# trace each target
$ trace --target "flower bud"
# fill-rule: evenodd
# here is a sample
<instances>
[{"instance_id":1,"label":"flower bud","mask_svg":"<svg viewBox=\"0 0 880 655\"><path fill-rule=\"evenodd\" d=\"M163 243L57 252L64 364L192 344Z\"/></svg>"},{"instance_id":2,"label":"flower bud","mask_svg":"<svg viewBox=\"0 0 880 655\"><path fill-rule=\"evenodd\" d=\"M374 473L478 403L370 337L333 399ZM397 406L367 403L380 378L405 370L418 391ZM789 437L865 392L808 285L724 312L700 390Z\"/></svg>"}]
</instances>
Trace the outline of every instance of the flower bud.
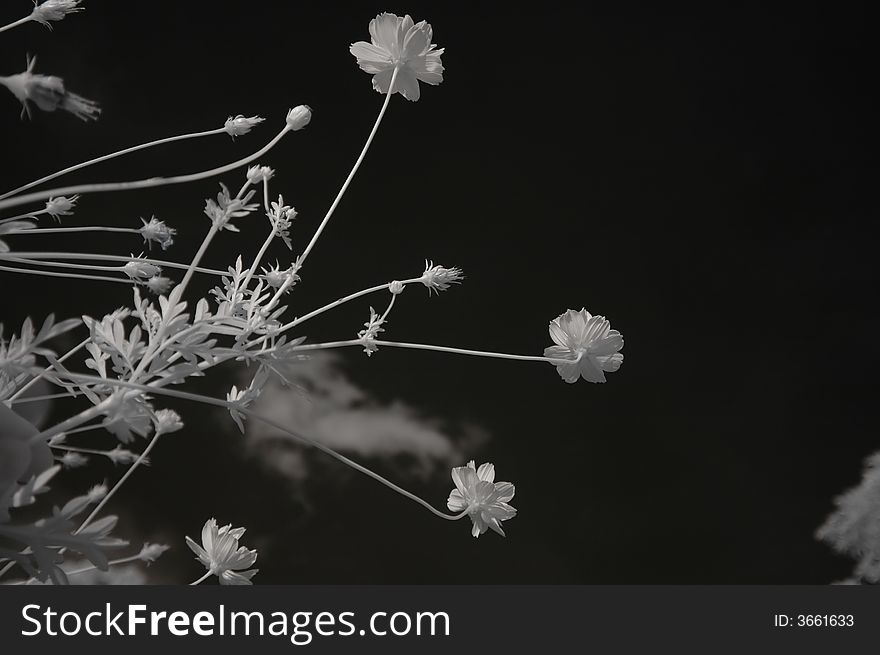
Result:
<instances>
[{"instance_id":1,"label":"flower bud","mask_svg":"<svg viewBox=\"0 0 880 655\"><path fill-rule=\"evenodd\" d=\"M287 126L293 131L299 130L305 127L311 120L312 110L308 105L299 105L288 112L286 119Z\"/></svg>"}]
</instances>

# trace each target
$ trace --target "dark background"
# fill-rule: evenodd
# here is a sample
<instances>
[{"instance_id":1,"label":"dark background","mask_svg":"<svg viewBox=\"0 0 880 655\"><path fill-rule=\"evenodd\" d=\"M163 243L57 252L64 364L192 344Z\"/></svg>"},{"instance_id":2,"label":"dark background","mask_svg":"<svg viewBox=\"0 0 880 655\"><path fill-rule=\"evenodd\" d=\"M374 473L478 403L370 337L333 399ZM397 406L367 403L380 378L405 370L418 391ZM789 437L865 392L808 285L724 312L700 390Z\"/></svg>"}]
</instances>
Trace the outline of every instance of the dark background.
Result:
<instances>
[{"instance_id":1,"label":"dark background","mask_svg":"<svg viewBox=\"0 0 880 655\"><path fill-rule=\"evenodd\" d=\"M53 34L33 23L0 37L2 74L20 72L26 51L39 55L37 71L62 76L70 89L101 102L105 113L96 124L81 124L69 115L37 114L32 122L17 122L18 105L2 94L4 189L95 155L164 136L220 126L229 114L261 114L268 122L234 143L224 136L169 146L69 176L69 181L113 181L202 170L253 152L280 128L287 108L303 102L314 107L313 122L259 161L277 168L280 192L299 209L299 248L323 215L365 139L382 99L347 51L348 43L368 38L367 21L385 9L431 22L447 68L442 86L426 87L416 104L395 95L372 150L304 271L293 312L368 285L420 273L423 258L466 270L466 284L428 302L414 289L403 295L388 338L538 355L549 344L546 323L571 306L606 315L626 339L624 366L603 385L565 385L550 366L384 349L368 361L360 352L347 352L351 375L385 400L400 398L450 422L474 422L494 436L473 457L495 462L500 478L516 482L518 517L506 524L508 538L471 538L464 523L448 525L366 478L337 476L340 467L315 456L316 475L301 490L240 455L240 439L210 412L179 406L192 428L159 445L150 470L136 475L117 498L127 532L176 545L154 569L179 583L200 574L181 540L211 516L249 529L245 544L261 546L259 581L284 583L822 583L845 577L852 565L812 538L836 495L859 480L862 458L878 448L874 371L878 356L874 219L875 32L865 10L835 4L833 13L802 4L796 13L719 7L698 14L667 12L631 3L619 11L542 3L535 9L439 2L396 5L264 2L88 2L86 11L57 24ZM216 193L216 180L160 190L84 197L69 224L139 225L136 216L155 213L180 231L170 256L187 261L208 226L201 200ZM2 319L14 326L28 313L100 314L129 301L127 288L3 274ZM348 338L365 318L366 300L309 325L310 338ZM257 223L219 241L206 263L224 268L240 250L253 254L265 235ZM53 247L120 253L139 245L84 236L51 242ZM445 473L410 487L441 507L451 486ZM28 12L30 1L4 2L2 24ZM196 387L220 395L229 385L222 380ZM295 498L308 493L314 511L306 514ZM71 476L87 485L93 472Z\"/></svg>"}]
</instances>

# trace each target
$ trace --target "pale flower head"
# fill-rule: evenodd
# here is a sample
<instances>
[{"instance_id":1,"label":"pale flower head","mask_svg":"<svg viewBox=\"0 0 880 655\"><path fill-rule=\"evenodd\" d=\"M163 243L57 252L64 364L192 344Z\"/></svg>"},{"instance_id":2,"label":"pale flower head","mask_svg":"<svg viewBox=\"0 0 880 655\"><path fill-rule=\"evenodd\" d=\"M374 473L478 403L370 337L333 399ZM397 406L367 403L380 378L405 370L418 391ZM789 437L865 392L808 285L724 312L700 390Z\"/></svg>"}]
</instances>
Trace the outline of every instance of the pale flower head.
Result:
<instances>
[{"instance_id":1,"label":"pale flower head","mask_svg":"<svg viewBox=\"0 0 880 655\"><path fill-rule=\"evenodd\" d=\"M143 284L154 294L158 296L166 294L170 290L174 283L170 278L164 276L156 275L149 279Z\"/></svg>"},{"instance_id":2,"label":"pale flower head","mask_svg":"<svg viewBox=\"0 0 880 655\"><path fill-rule=\"evenodd\" d=\"M554 362L561 377L568 383L574 383L581 377L590 382L599 383L606 383L605 372L613 372L619 369L623 360L623 354L618 352L625 344L619 331L610 329L610 322L602 316L593 316L584 309L577 311L570 309L550 323L549 330L550 336L556 345L547 347L544 352L544 356L555 360L571 360Z\"/></svg>"},{"instance_id":3,"label":"pale flower head","mask_svg":"<svg viewBox=\"0 0 880 655\"><path fill-rule=\"evenodd\" d=\"M419 280L429 291L429 295L433 292L439 294L439 292L448 289L451 284L459 284L464 277L462 270L456 267L448 268L434 264L426 260L426 265L425 270L422 276Z\"/></svg>"},{"instance_id":4,"label":"pale flower head","mask_svg":"<svg viewBox=\"0 0 880 655\"><path fill-rule=\"evenodd\" d=\"M60 216L73 215L73 210L79 198L79 194L68 197L63 196L51 197L46 203L45 208L45 212L60 222Z\"/></svg>"},{"instance_id":5,"label":"pale flower head","mask_svg":"<svg viewBox=\"0 0 880 655\"><path fill-rule=\"evenodd\" d=\"M424 21L415 24L410 16L399 17L391 13L382 13L370 22L371 43L362 41L351 44L350 51L356 58L361 69L373 75L372 83L375 91L388 94L394 69L398 69L393 92L399 92L410 101L417 101L420 96L419 81L434 85L441 84L443 69L441 58L444 48L437 49L431 42L433 35L431 25Z\"/></svg>"},{"instance_id":6,"label":"pale flower head","mask_svg":"<svg viewBox=\"0 0 880 655\"><path fill-rule=\"evenodd\" d=\"M201 535L202 546L198 546L188 535L185 540L190 549L196 554L199 561L213 574L218 576L221 585L252 585L251 578L259 571L255 569L246 570L255 563L257 556L256 550L250 550L244 547L239 547L239 540L245 532L245 528L232 528L231 524L218 528L216 520L212 518L205 523Z\"/></svg>"},{"instance_id":7,"label":"pale flower head","mask_svg":"<svg viewBox=\"0 0 880 655\"><path fill-rule=\"evenodd\" d=\"M267 166L254 165L248 168L246 174L246 178L250 184L258 184L271 179L274 175L274 170Z\"/></svg>"},{"instance_id":8,"label":"pale flower head","mask_svg":"<svg viewBox=\"0 0 880 655\"><path fill-rule=\"evenodd\" d=\"M449 510L458 513L466 511L472 522L472 535L477 538L489 528L501 535L506 536L500 523L516 516L516 509L508 504L515 494L515 486L508 482L495 482L495 471L493 463L484 463L478 469L472 459L467 466L452 468L452 478L456 488L450 493L447 504Z\"/></svg>"},{"instance_id":9,"label":"pale flower head","mask_svg":"<svg viewBox=\"0 0 880 655\"><path fill-rule=\"evenodd\" d=\"M123 266L123 272L133 279L147 279L161 274L161 268L138 257L130 261Z\"/></svg>"},{"instance_id":10,"label":"pale flower head","mask_svg":"<svg viewBox=\"0 0 880 655\"><path fill-rule=\"evenodd\" d=\"M150 220L146 221L142 218L140 219L143 224L139 231L145 242L150 248L153 242L157 242L165 251L173 242L173 238L176 233L175 229L170 227L163 221L158 219L153 215Z\"/></svg>"},{"instance_id":11,"label":"pale flower head","mask_svg":"<svg viewBox=\"0 0 880 655\"><path fill-rule=\"evenodd\" d=\"M169 434L181 430L184 426L181 417L176 411L169 409L160 409L155 412L153 416L154 429L157 434Z\"/></svg>"},{"instance_id":12,"label":"pale flower head","mask_svg":"<svg viewBox=\"0 0 880 655\"><path fill-rule=\"evenodd\" d=\"M83 11L84 7L79 6L82 0L46 0L41 4L37 4L36 0L34 0L34 8L30 16L31 20L37 21L52 30L51 21L59 21L64 19L67 14Z\"/></svg>"},{"instance_id":13,"label":"pale flower head","mask_svg":"<svg viewBox=\"0 0 880 655\"><path fill-rule=\"evenodd\" d=\"M63 80L59 77L34 74L33 70L36 62L36 57L27 59L27 67L24 72L6 77L0 76L0 84L4 85L23 105L21 116L31 116L31 110L29 102L36 104L39 109L48 112L54 112L59 108L72 114L83 121L96 120L101 112L99 104L66 90Z\"/></svg>"},{"instance_id":14,"label":"pale flower head","mask_svg":"<svg viewBox=\"0 0 880 655\"><path fill-rule=\"evenodd\" d=\"M246 134L254 127L258 125L266 119L258 116L253 116L248 118L240 114L234 117L229 116L224 125L225 131L233 138Z\"/></svg>"},{"instance_id":15,"label":"pale flower head","mask_svg":"<svg viewBox=\"0 0 880 655\"><path fill-rule=\"evenodd\" d=\"M299 105L289 110L289 111L286 117L286 123L289 129L293 131L297 131L307 126L311 119L312 115L312 109L307 105Z\"/></svg>"}]
</instances>

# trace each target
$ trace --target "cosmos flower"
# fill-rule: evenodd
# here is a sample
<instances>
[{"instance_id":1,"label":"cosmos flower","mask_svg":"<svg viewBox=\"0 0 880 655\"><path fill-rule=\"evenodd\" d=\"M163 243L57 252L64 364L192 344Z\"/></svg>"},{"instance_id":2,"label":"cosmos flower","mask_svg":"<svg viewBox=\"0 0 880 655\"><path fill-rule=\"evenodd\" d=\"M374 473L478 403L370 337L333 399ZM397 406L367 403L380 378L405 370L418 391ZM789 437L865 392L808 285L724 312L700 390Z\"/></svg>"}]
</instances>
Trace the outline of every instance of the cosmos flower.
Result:
<instances>
[{"instance_id":1,"label":"cosmos flower","mask_svg":"<svg viewBox=\"0 0 880 655\"><path fill-rule=\"evenodd\" d=\"M467 466L452 468L452 478L456 488L450 493L447 504L449 510L458 513L466 511L473 522L472 535L477 538L489 528L501 535L506 536L499 523L515 516L517 510L508 504L515 494L515 486L508 482L494 482L495 476L494 464L484 463L477 469L472 459Z\"/></svg>"},{"instance_id":2,"label":"cosmos flower","mask_svg":"<svg viewBox=\"0 0 880 655\"><path fill-rule=\"evenodd\" d=\"M66 15L84 10L84 7L78 6L82 0L47 0L38 6L35 0L30 19L38 22L44 25L51 30L52 26L50 21L59 21L64 19Z\"/></svg>"},{"instance_id":3,"label":"cosmos flower","mask_svg":"<svg viewBox=\"0 0 880 655\"><path fill-rule=\"evenodd\" d=\"M581 377L590 382L601 383L606 382L605 373L619 370L623 360L623 354L619 353L624 344L623 338L618 331L610 329L610 322L601 316L593 316L584 309L577 311L570 309L550 323L549 330L550 336L556 345L547 347L544 352L545 357L560 360L572 360L568 362L554 363L561 377L568 383L574 383Z\"/></svg>"},{"instance_id":4,"label":"cosmos flower","mask_svg":"<svg viewBox=\"0 0 880 655\"><path fill-rule=\"evenodd\" d=\"M153 216L148 222L141 218L143 225L139 230L145 242L150 246L153 241L157 242L165 251L173 242L173 237L176 233L175 229L168 226L162 221Z\"/></svg>"},{"instance_id":5,"label":"cosmos flower","mask_svg":"<svg viewBox=\"0 0 880 655\"><path fill-rule=\"evenodd\" d=\"M394 68L399 68L393 91L401 93L407 100L416 101L420 98L419 81L434 85L441 84L443 69L441 58L444 48L437 49L432 43L432 28L425 20L415 24L410 16L399 17L391 13L382 13L370 22L371 43L362 41L351 44L350 53L357 58L360 69L373 75L373 88L380 93L388 93Z\"/></svg>"},{"instance_id":6,"label":"cosmos flower","mask_svg":"<svg viewBox=\"0 0 880 655\"><path fill-rule=\"evenodd\" d=\"M432 292L439 294L439 292L448 289L451 284L459 284L464 277L462 270L456 267L449 269L442 266L436 265L426 260L425 266L425 270L419 281L429 290L429 297Z\"/></svg>"},{"instance_id":7,"label":"cosmos flower","mask_svg":"<svg viewBox=\"0 0 880 655\"><path fill-rule=\"evenodd\" d=\"M169 434L181 430L184 426L181 417L176 411L169 409L159 409L153 415L153 421L156 434Z\"/></svg>"},{"instance_id":8,"label":"cosmos flower","mask_svg":"<svg viewBox=\"0 0 880 655\"><path fill-rule=\"evenodd\" d=\"M62 216L68 216L74 214L73 210L79 198L79 195L74 195L70 197L63 196L51 197L46 203L44 211L54 218L56 221L60 222Z\"/></svg>"},{"instance_id":9,"label":"cosmos flower","mask_svg":"<svg viewBox=\"0 0 880 655\"><path fill-rule=\"evenodd\" d=\"M225 131L233 138L246 134L254 127L258 125L266 119L258 116L253 116L248 118L240 114L234 117L229 116L224 125Z\"/></svg>"},{"instance_id":10,"label":"cosmos flower","mask_svg":"<svg viewBox=\"0 0 880 655\"><path fill-rule=\"evenodd\" d=\"M33 102L40 109L47 112L54 112L59 108L72 114L83 121L96 120L101 111L97 103L66 90L63 80L58 77L33 74L36 58L27 59L27 67L24 72L6 77L0 76L0 84L4 85L23 104L22 118L26 115L31 118L31 110L29 102Z\"/></svg>"},{"instance_id":11,"label":"cosmos flower","mask_svg":"<svg viewBox=\"0 0 880 655\"><path fill-rule=\"evenodd\" d=\"M296 131L302 129L307 126L311 119L312 111L308 105L300 105L291 109L290 109L286 117L286 124L292 131Z\"/></svg>"},{"instance_id":12,"label":"cosmos flower","mask_svg":"<svg viewBox=\"0 0 880 655\"><path fill-rule=\"evenodd\" d=\"M230 524L218 529L216 520L212 518L204 524L201 535L202 546L197 545L189 536L185 537L186 543L205 567L213 574L218 576L221 585L252 585L251 579L258 571L257 569L245 570L254 564L257 558L257 551L239 547L239 540L245 532L245 528L232 528Z\"/></svg>"}]
</instances>

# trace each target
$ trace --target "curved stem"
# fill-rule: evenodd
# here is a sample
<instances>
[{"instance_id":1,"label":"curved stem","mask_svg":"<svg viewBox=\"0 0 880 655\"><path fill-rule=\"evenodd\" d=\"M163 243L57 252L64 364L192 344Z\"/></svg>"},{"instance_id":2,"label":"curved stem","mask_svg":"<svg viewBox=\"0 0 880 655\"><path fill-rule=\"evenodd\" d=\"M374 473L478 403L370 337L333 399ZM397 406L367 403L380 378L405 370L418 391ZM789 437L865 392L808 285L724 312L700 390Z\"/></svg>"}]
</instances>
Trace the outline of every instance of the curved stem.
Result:
<instances>
[{"instance_id":1,"label":"curved stem","mask_svg":"<svg viewBox=\"0 0 880 655\"><path fill-rule=\"evenodd\" d=\"M92 382L104 386L129 388L225 408L233 408L242 414L260 421L290 436L300 442L315 448L370 477L424 507L437 516L449 520L457 520L465 516L466 512L455 515L450 515L438 510L427 502L374 472L319 442L304 436L271 419L231 402L207 396L120 380L111 380L89 375L71 374L71 379L84 382Z\"/></svg>"},{"instance_id":2,"label":"curved stem","mask_svg":"<svg viewBox=\"0 0 880 655\"><path fill-rule=\"evenodd\" d=\"M86 232L92 232L96 231L107 232L116 232L140 234L140 230L133 228L126 228L103 226L83 226L81 227L41 228L31 229L22 229L5 232L6 235L16 234L36 234L59 233Z\"/></svg>"},{"instance_id":3,"label":"curved stem","mask_svg":"<svg viewBox=\"0 0 880 655\"><path fill-rule=\"evenodd\" d=\"M212 575L212 572L209 570L202 576L196 580L190 583L189 582L189 586L196 586L207 579Z\"/></svg>"},{"instance_id":4,"label":"curved stem","mask_svg":"<svg viewBox=\"0 0 880 655\"><path fill-rule=\"evenodd\" d=\"M0 200L14 195L71 172L117 157L141 150L177 141L222 133L226 131L224 127L211 130L168 137L150 142L134 146L76 164L11 190L0 195Z\"/></svg>"},{"instance_id":5,"label":"curved stem","mask_svg":"<svg viewBox=\"0 0 880 655\"><path fill-rule=\"evenodd\" d=\"M0 253L0 260L19 261L32 260L58 259L89 260L127 262L132 261L133 257L90 253L52 252L15 251L11 254ZM190 264L186 264L150 258L139 258L144 262L163 267L186 270L190 269ZM201 273L222 276L228 275L228 272L196 266L195 271Z\"/></svg>"},{"instance_id":6,"label":"curved stem","mask_svg":"<svg viewBox=\"0 0 880 655\"><path fill-rule=\"evenodd\" d=\"M157 177L128 182L87 184L64 187L42 191L0 200L0 211L11 207L47 199L54 196L114 191L123 191L168 185L186 183L212 177L233 170L249 163L262 156L278 143L281 139L290 129L287 125L268 143L262 148L249 156L231 163L206 171L190 174L168 177Z\"/></svg>"},{"instance_id":7,"label":"curved stem","mask_svg":"<svg viewBox=\"0 0 880 655\"><path fill-rule=\"evenodd\" d=\"M303 253L299 259L300 267L304 264L306 259L329 221L360 166L376 134L390 101L399 69L396 66L392 75L388 92L373 127L361 152L349 174L329 209Z\"/></svg>"},{"instance_id":8,"label":"curved stem","mask_svg":"<svg viewBox=\"0 0 880 655\"><path fill-rule=\"evenodd\" d=\"M55 364L53 363L37 375L10 397L9 401L16 401L25 391L33 386L40 379L46 374L50 372L55 368ZM71 349L57 360L58 363L62 363L81 349L85 347L91 340L90 336ZM71 394L67 393L62 395L68 396Z\"/></svg>"}]
</instances>

